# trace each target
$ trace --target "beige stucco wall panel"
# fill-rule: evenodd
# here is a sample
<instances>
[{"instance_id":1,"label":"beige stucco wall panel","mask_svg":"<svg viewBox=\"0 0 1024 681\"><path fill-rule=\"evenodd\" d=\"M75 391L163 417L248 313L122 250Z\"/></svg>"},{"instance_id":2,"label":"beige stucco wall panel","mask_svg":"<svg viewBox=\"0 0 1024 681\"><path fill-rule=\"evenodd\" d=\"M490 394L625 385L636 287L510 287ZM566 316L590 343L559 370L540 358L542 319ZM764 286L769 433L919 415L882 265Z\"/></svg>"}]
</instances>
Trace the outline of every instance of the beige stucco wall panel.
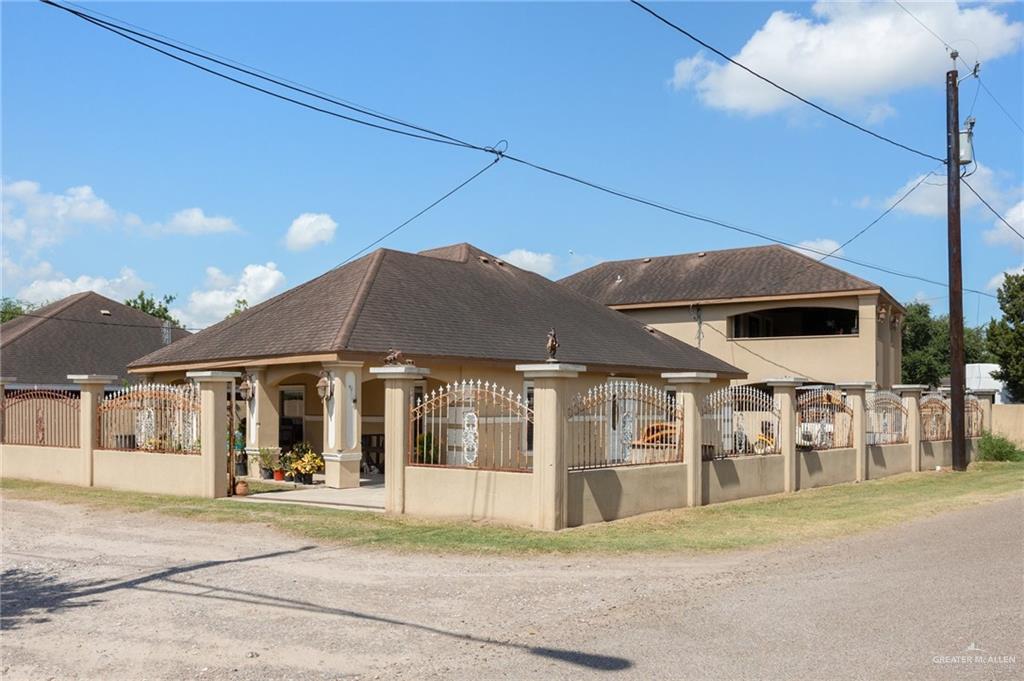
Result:
<instances>
[{"instance_id":1,"label":"beige stucco wall panel","mask_svg":"<svg viewBox=\"0 0 1024 681\"><path fill-rule=\"evenodd\" d=\"M997 434L1009 439L1019 447L1024 447L1024 404L998 404L992 406L992 431Z\"/></svg>"},{"instance_id":2,"label":"beige stucco wall panel","mask_svg":"<svg viewBox=\"0 0 1024 681\"><path fill-rule=\"evenodd\" d=\"M511 524L528 525L532 523L533 509L530 503L533 494L531 474L511 472L416 466L407 466L405 470L405 513L412 515L477 520L487 520Z\"/></svg>"},{"instance_id":3,"label":"beige stucco wall panel","mask_svg":"<svg viewBox=\"0 0 1024 681\"><path fill-rule=\"evenodd\" d=\"M686 464L682 463L640 465L578 471L570 471L568 478L568 526L572 527L593 523L618 519L653 511L684 507L686 503Z\"/></svg>"},{"instance_id":4,"label":"beige stucco wall panel","mask_svg":"<svg viewBox=\"0 0 1024 681\"><path fill-rule=\"evenodd\" d=\"M133 451L94 450L94 486L114 489L185 496L202 496L204 492L202 462L201 456Z\"/></svg>"},{"instance_id":5,"label":"beige stucco wall panel","mask_svg":"<svg viewBox=\"0 0 1024 681\"><path fill-rule=\"evenodd\" d=\"M86 456L81 448L70 448L4 444L0 448L0 477L25 479L63 484L82 484L82 473Z\"/></svg>"},{"instance_id":6,"label":"beige stucco wall panel","mask_svg":"<svg viewBox=\"0 0 1024 681\"><path fill-rule=\"evenodd\" d=\"M740 457L703 462L702 489L704 503L708 504L784 492L784 463L782 455Z\"/></svg>"},{"instance_id":7,"label":"beige stucco wall panel","mask_svg":"<svg viewBox=\"0 0 1024 681\"><path fill-rule=\"evenodd\" d=\"M814 451L798 451L799 464L797 485L799 489L808 489L856 481L856 450L852 448L837 449Z\"/></svg>"},{"instance_id":8,"label":"beige stucco wall panel","mask_svg":"<svg viewBox=\"0 0 1024 681\"><path fill-rule=\"evenodd\" d=\"M903 444L875 445L867 446L868 479L875 479L911 471L911 446L908 442Z\"/></svg>"}]
</instances>

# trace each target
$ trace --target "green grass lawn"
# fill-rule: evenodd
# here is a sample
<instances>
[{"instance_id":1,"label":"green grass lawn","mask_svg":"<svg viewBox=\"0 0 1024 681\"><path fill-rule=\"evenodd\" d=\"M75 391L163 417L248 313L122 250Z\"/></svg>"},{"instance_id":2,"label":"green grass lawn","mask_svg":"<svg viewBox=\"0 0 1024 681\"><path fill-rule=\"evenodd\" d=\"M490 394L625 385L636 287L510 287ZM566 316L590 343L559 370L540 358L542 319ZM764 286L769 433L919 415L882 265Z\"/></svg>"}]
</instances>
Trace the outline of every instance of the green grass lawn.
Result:
<instances>
[{"instance_id":1,"label":"green grass lawn","mask_svg":"<svg viewBox=\"0 0 1024 681\"><path fill-rule=\"evenodd\" d=\"M376 514L287 505L260 505L228 500L208 500L65 486L12 479L0 480L4 498L55 501L115 512L147 512L202 521L256 523L318 541L395 549L474 553L607 553L729 550L832 537L861 532L944 511L975 505L1024 490L1024 463L975 462L967 473L931 472L901 475L860 484L848 484L697 508L657 512L620 521L549 533L482 523L430 521Z\"/></svg>"}]
</instances>

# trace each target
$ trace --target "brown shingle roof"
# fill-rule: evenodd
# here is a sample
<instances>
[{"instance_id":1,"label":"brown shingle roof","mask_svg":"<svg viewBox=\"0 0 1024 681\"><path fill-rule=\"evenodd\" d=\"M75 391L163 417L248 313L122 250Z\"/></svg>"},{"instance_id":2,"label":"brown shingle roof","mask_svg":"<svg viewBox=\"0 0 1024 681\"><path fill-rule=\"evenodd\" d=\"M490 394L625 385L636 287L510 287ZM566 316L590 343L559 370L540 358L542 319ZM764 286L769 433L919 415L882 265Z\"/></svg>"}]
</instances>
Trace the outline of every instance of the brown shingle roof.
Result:
<instances>
[{"instance_id":1,"label":"brown shingle roof","mask_svg":"<svg viewBox=\"0 0 1024 681\"><path fill-rule=\"evenodd\" d=\"M135 362L133 367L204 363L209 361L338 352L384 353L393 346L413 357L442 357L526 362L545 360L545 337L549 327L556 327L561 345L558 356L563 361L610 367L706 371L743 375L742 371L704 352L661 333L650 333L639 322L575 293L539 275L516 268L466 243L416 254L383 248Z\"/></svg>"},{"instance_id":2,"label":"brown shingle roof","mask_svg":"<svg viewBox=\"0 0 1024 681\"><path fill-rule=\"evenodd\" d=\"M873 290L882 287L780 245L761 246L602 263L565 278L559 282L574 291L608 305L642 304L675 301L695 301L830 292Z\"/></svg>"},{"instance_id":3,"label":"brown shingle roof","mask_svg":"<svg viewBox=\"0 0 1024 681\"><path fill-rule=\"evenodd\" d=\"M161 320L93 292L84 292L73 295L0 325L0 373L16 378L18 384L39 385L66 385L68 374L97 374L127 377L127 365L132 361L165 345ZM171 341L190 335L184 329L171 329ZM102 315L100 310L109 310L110 316Z\"/></svg>"}]
</instances>

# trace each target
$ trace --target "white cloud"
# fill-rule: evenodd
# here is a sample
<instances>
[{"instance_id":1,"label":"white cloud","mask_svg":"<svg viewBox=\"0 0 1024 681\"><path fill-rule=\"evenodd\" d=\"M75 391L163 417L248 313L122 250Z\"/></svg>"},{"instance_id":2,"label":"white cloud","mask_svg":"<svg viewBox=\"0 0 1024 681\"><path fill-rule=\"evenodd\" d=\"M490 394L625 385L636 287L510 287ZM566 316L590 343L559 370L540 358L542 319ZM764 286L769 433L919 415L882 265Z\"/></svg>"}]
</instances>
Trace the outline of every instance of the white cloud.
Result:
<instances>
[{"instance_id":1,"label":"white cloud","mask_svg":"<svg viewBox=\"0 0 1024 681\"><path fill-rule=\"evenodd\" d=\"M537 273L548 278L554 279L571 274L601 262L600 258L590 255L578 254L570 249L565 257L549 253L534 252L527 249L518 248L497 257L519 268Z\"/></svg>"},{"instance_id":2,"label":"white cloud","mask_svg":"<svg viewBox=\"0 0 1024 681\"><path fill-rule=\"evenodd\" d=\"M262 264L248 264L239 276L232 276L215 267L207 267L205 287L190 294L184 307L173 309L172 311L188 328L201 328L220 321L228 315L234 308L236 300L245 299L251 306L263 301L282 288L286 278L273 261Z\"/></svg>"},{"instance_id":3,"label":"white cloud","mask_svg":"<svg viewBox=\"0 0 1024 681\"><path fill-rule=\"evenodd\" d=\"M1020 249L1024 249L1024 241L1019 234L1015 233L1001 221L996 220L991 228L982 232L983 239L987 244L995 246L1008 245ZM1004 215L1007 222L1020 233L1024 234L1024 199L1011 207Z\"/></svg>"},{"instance_id":4,"label":"white cloud","mask_svg":"<svg viewBox=\"0 0 1024 681\"><path fill-rule=\"evenodd\" d=\"M130 268L121 268L119 276L111 278L100 276L81 275L74 279L63 277L36 280L19 290L17 297L21 299L36 303L52 302L73 294L85 291L94 291L100 294L119 301L132 297L142 290L148 288L148 284Z\"/></svg>"},{"instance_id":5,"label":"white cloud","mask_svg":"<svg viewBox=\"0 0 1024 681\"><path fill-rule=\"evenodd\" d=\"M303 213L292 222L287 232L285 240L286 246L289 250L296 251L306 250L322 243L328 243L333 240L337 225L330 215L325 213Z\"/></svg>"},{"instance_id":6,"label":"white cloud","mask_svg":"<svg viewBox=\"0 0 1024 681\"><path fill-rule=\"evenodd\" d=\"M1024 273L1024 265L1003 271L991 278L987 284L986 288L989 290L995 290L999 288L1008 274L1020 274Z\"/></svg>"},{"instance_id":7,"label":"white cloud","mask_svg":"<svg viewBox=\"0 0 1024 681\"><path fill-rule=\"evenodd\" d=\"M555 273L557 265L556 260L556 256L550 253L541 253L535 252L525 249L519 248L498 256L503 260L515 266L525 270L531 271L546 277L552 277Z\"/></svg>"},{"instance_id":8,"label":"white cloud","mask_svg":"<svg viewBox=\"0 0 1024 681\"><path fill-rule=\"evenodd\" d=\"M172 233L190 235L195 235L239 231L238 227L231 218L216 216L207 216L201 208L188 208L174 214L170 221L163 225L156 225L156 231L166 233Z\"/></svg>"},{"instance_id":9,"label":"white cloud","mask_svg":"<svg viewBox=\"0 0 1024 681\"><path fill-rule=\"evenodd\" d=\"M33 253L61 242L79 226L108 226L115 223L117 215L107 202L97 196L90 186L71 187L59 195L42 191L39 183L23 180L2 184L3 218L2 232L5 241L14 242L24 251Z\"/></svg>"},{"instance_id":10,"label":"white cloud","mask_svg":"<svg viewBox=\"0 0 1024 681\"><path fill-rule=\"evenodd\" d=\"M895 112L884 99L894 92L925 85L939 85L950 63L940 44L895 3L818 2L813 5L810 18L792 12L775 11L733 58L806 98L853 109L867 120L877 122ZM693 88L706 106L749 115L762 115L801 105L798 101L717 57L712 62L700 52L677 62L671 82L676 89ZM987 62L1019 50L1024 26L989 6L962 7L954 3L915 3L912 10L919 19L960 49L965 60Z\"/></svg>"},{"instance_id":11,"label":"white cloud","mask_svg":"<svg viewBox=\"0 0 1024 681\"><path fill-rule=\"evenodd\" d=\"M793 250L813 258L818 259L822 258L825 254L843 255L844 251L840 247L839 242L828 238L821 238L817 239L800 241Z\"/></svg>"},{"instance_id":12,"label":"white cloud","mask_svg":"<svg viewBox=\"0 0 1024 681\"><path fill-rule=\"evenodd\" d=\"M946 178L942 169L930 177L898 205L897 210L911 214L932 217L945 217L947 213L947 201ZM1024 193L1024 187L1018 186L1008 188L999 182L997 175L992 169L982 164L978 164L976 170L968 179L973 188L998 210L1003 210L1014 202L1019 201ZM974 211L987 211L974 194L963 184L961 190L961 212ZM890 196L881 202L887 206L894 203L922 179L923 174L910 179Z\"/></svg>"}]
</instances>

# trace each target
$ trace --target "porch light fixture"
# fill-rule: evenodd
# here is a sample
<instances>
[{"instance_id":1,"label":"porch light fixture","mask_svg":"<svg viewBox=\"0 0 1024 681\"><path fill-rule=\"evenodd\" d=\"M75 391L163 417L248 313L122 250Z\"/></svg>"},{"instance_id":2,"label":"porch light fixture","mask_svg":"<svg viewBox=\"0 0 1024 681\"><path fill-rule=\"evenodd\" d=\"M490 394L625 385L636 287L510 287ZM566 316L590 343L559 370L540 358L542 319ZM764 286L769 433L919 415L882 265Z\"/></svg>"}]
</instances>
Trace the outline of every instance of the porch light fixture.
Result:
<instances>
[{"instance_id":1,"label":"porch light fixture","mask_svg":"<svg viewBox=\"0 0 1024 681\"><path fill-rule=\"evenodd\" d=\"M325 371L322 371L316 385L318 395L323 400L327 400L331 398L333 394L333 388L332 383L329 379L329 373Z\"/></svg>"},{"instance_id":2,"label":"porch light fixture","mask_svg":"<svg viewBox=\"0 0 1024 681\"><path fill-rule=\"evenodd\" d=\"M253 388L252 383L248 374L245 374L242 379L238 387L238 391L243 400L244 401L248 402L253 395Z\"/></svg>"}]
</instances>

